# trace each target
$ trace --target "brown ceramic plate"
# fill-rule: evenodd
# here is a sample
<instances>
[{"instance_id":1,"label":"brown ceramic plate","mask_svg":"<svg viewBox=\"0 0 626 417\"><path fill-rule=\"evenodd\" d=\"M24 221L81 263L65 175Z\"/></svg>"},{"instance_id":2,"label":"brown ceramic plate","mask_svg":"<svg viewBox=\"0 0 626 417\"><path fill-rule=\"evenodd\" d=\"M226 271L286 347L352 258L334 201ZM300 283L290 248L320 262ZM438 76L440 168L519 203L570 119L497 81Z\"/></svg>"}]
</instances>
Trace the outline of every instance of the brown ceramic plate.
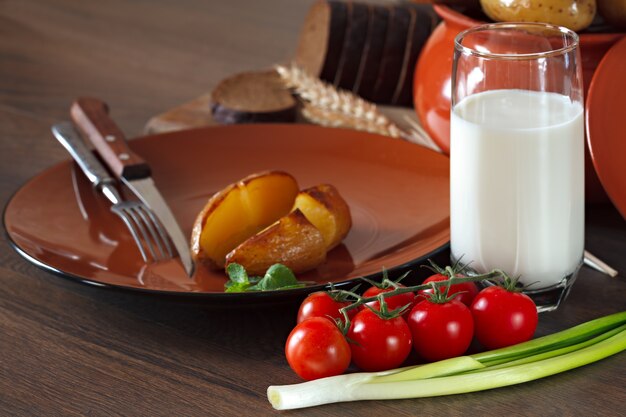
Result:
<instances>
[{"instance_id":1,"label":"brown ceramic plate","mask_svg":"<svg viewBox=\"0 0 626 417\"><path fill-rule=\"evenodd\" d=\"M595 169L604 188L610 198L622 215L626 220L626 103L624 95L626 91L626 38L623 38L608 51L597 68L590 85L586 106L586 121L588 144Z\"/></svg>"},{"instance_id":2,"label":"brown ceramic plate","mask_svg":"<svg viewBox=\"0 0 626 417\"><path fill-rule=\"evenodd\" d=\"M5 227L16 249L28 260L48 270L95 285L169 295L203 297L219 300L256 297L271 299L293 292L303 294L331 282L342 285L362 276L377 277L384 266L389 269L412 268L447 249L449 238L449 163L446 157L418 146L400 140L348 130L324 128L306 125L240 125L206 128L149 136L131 141L131 147L151 164L155 181L173 211L185 233L189 234L195 217L211 195L228 184L255 172L271 169L284 170L294 175L302 188L326 182L335 185L350 205L354 224L344 243L329 253L327 262L314 271L301 275L300 279L320 283L307 288L263 293L228 294L223 292L226 275L200 266L192 280L187 277L178 259L146 266L122 222L111 212L105 199L92 189L78 168L69 161L52 167L32 179L15 194L6 208L4 216Z\"/></svg>"}]
</instances>

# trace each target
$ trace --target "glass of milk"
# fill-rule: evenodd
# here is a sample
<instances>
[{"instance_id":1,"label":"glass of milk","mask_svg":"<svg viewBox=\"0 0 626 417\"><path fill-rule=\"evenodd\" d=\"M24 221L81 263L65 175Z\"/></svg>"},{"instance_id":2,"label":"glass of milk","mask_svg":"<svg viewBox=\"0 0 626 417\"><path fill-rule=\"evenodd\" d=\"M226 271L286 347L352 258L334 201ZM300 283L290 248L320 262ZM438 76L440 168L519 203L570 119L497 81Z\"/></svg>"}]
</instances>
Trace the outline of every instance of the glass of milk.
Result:
<instances>
[{"instance_id":1,"label":"glass of milk","mask_svg":"<svg viewBox=\"0 0 626 417\"><path fill-rule=\"evenodd\" d=\"M452 80L451 139L451 246L452 258L469 264L469 272L480 273L500 269L515 277L537 304L539 312L554 310L565 299L582 263L584 247L584 155L583 88L578 38L576 33L566 28L540 23L498 23L479 26L460 33L455 40Z\"/></svg>"}]
</instances>

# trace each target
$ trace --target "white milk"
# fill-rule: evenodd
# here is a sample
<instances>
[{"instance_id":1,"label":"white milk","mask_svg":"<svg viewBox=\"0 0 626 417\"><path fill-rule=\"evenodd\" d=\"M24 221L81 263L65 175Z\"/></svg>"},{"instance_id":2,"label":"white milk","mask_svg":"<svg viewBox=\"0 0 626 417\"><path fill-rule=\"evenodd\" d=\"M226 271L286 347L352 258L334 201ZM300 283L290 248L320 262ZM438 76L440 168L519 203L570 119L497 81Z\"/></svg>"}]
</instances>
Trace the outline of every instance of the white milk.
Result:
<instances>
[{"instance_id":1,"label":"white milk","mask_svg":"<svg viewBox=\"0 0 626 417\"><path fill-rule=\"evenodd\" d=\"M453 257L466 263L471 261L471 268L484 273L497 267L514 276L521 275L520 282L527 284L540 281L530 287L534 290L547 287L558 283L566 276L576 271L582 259L584 244L584 155L583 110L581 105L560 94L510 90L497 90L472 95L458 103L451 116L451 248Z\"/></svg>"}]
</instances>

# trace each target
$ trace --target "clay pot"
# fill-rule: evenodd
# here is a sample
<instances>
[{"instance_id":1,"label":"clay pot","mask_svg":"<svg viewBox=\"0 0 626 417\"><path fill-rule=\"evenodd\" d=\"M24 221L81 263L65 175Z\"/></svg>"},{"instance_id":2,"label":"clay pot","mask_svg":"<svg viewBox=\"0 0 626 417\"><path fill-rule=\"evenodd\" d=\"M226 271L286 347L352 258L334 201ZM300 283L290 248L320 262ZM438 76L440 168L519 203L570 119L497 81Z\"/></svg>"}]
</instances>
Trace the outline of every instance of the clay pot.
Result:
<instances>
[{"instance_id":1,"label":"clay pot","mask_svg":"<svg viewBox=\"0 0 626 417\"><path fill-rule=\"evenodd\" d=\"M424 47L419 58L414 75L414 104L418 115L424 127L436 143L445 153L449 153L451 75L454 40L457 34L466 29L484 23L464 15L444 5L434 5L435 12L443 19L433 32ZM622 33L580 33L580 42L585 95L596 67L608 49L626 34ZM585 164L586 168L586 184L585 189L587 202L604 202L608 201L596 174L587 148Z\"/></svg>"}]
</instances>

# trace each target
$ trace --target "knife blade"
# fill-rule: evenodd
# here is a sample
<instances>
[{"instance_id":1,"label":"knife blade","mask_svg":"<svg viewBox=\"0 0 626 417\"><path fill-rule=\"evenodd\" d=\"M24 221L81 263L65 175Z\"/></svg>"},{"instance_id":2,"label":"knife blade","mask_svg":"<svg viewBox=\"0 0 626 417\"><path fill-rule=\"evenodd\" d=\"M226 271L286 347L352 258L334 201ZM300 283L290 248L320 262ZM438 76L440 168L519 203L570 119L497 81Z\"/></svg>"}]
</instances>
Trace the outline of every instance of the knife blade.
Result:
<instances>
[{"instance_id":1,"label":"knife blade","mask_svg":"<svg viewBox=\"0 0 626 417\"><path fill-rule=\"evenodd\" d=\"M149 165L138 155L131 150L123 133L108 114L108 106L98 98L80 97L72 104L70 113L74 122L87 139L92 143L99 154L115 176L125 184L141 201L153 211L169 235L178 253L184 268L188 276L193 276L195 266L191 256L188 240L183 233L175 217L153 181Z\"/></svg>"}]
</instances>

